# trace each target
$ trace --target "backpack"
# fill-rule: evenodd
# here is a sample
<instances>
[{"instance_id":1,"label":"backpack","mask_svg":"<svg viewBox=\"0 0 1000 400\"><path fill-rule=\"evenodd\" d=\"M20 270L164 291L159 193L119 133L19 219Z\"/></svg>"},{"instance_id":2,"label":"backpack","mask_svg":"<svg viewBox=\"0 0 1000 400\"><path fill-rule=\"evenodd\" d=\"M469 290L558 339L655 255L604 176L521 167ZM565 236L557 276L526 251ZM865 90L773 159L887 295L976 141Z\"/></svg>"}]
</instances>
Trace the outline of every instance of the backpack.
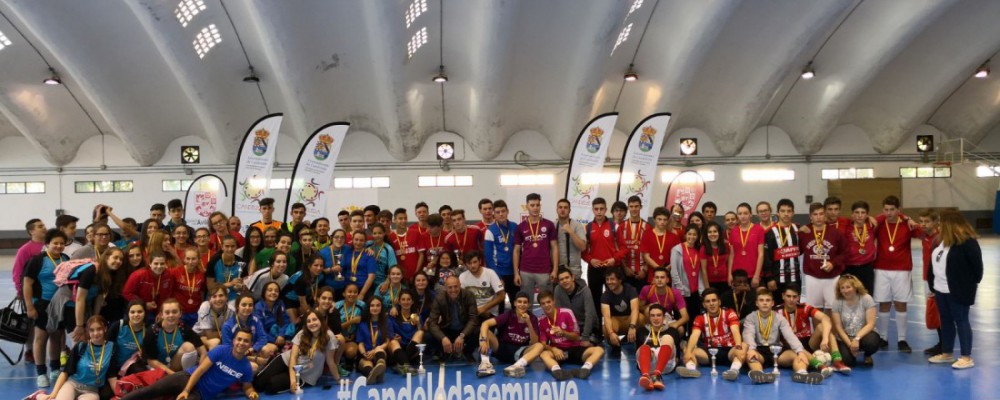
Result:
<instances>
[{"instance_id":1,"label":"backpack","mask_svg":"<svg viewBox=\"0 0 1000 400\"><path fill-rule=\"evenodd\" d=\"M98 264L95 264L92 259L85 258L66 261L59 264L55 269L54 273L55 275L54 282L56 286L60 287L69 285L72 292L72 298L75 299L77 288L79 284L79 276L82 271L91 266L98 268Z\"/></svg>"}]
</instances>

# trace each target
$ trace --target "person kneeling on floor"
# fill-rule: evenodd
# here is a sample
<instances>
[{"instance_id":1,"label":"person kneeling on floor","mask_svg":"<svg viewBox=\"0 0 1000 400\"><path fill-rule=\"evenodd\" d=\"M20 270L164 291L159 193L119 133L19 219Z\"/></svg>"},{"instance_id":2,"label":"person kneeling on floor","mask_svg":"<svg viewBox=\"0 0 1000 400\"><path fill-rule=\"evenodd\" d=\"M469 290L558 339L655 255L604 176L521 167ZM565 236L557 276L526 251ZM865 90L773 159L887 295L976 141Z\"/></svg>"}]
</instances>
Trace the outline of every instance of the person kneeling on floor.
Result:
<instances>
[{"instance_id":1,"label":"person kneeling on floor","mask_svg":"<svg viewBox=\"0 0 1000 400\"><path fill-rule=\"evenodd\" d=\"M799 383L820 384L824 378L820 373L807 371L810 361L810 355L803 346L788 322L781 314L773 311L773 294L765 289L760 289L757 294L756 299L757 310L748 315L744 321L743 340L749 346L747 361L750 371L749 375L753 383L773 383L777 377L773 374L763 372L763 367L777 365L783 367L791 366L794 370L793 381ZM779 351L775 354L771 349L771 345L780 346L782 339L790 349Z\"/></svg>"}]
</instances>

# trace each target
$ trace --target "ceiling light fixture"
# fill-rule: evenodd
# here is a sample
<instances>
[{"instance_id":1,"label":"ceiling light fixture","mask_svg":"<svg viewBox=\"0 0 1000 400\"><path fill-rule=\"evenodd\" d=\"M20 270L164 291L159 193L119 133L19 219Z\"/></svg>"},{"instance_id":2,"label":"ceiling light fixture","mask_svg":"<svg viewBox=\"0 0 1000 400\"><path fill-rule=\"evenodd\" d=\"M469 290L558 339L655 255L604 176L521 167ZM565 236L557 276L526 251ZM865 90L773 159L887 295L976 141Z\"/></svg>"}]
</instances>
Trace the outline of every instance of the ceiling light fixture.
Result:
<instances>
[{"instance_id":1,"label":"ceiling light fixture","mask_svg":"<svg viewBox=\"0 0 1000 400\"><path fill-rule=\"evenodd\" d=\"M252 83L256 83L261 82L259 78L256 74L254 69L251 65L248 70L250 71L249 75L243 78L243 82Z\"/></svg>"},{"instance_id":2,"label":"ceiling light fixture","mask_svg":"<svg viewBox=\"0 0 1000 400\"><path fill-rule=\"evenodd\" d=\"M638 80L638 76L634 69L634 64L630 64L628 69L625 75L624 76L624 81L629 82L633 82L637 80Z\"/></svg>"},{"instance_id":3,"label":"ceiling light fixture","mask_svg":"<svg viewBox=\"0 0 1000 400\"><path fill-rule=\"evenodd\" d=\"M983 79L988 77L990 73L990 70L988 65L990 60L988 60L982 64L976 71L974 75L975 78Z\"/></svg>"},{"instance_id":4,"label":"ceiling light fixture","mask_svg":"<svg viewBox=\"0 0 1000 400\"><path fill-rule=\"evenodd\" d=\"M801 78L807 80L811 79L815 77L815 70L812 65L812 61L809 61L805 67L802 71L801 76Z\"/></svg>"},{"instance_id":5,"label":"ceiling light fixture","mask_svg":"<svg viewBox=\"0 0 1000 400\"><path fill-rule=\"evenodd\" d=\"M445 69L443 65L440 65L439 69L439 73L432 78L432 81L436 83L443 83L441 84L448 82L448 77L445 73Z\"/></svg>"},{"instance_id":6,"label":"ceiling light fixture","mask_svg":"<svg viewBox=\"0 0 1000 400\"><path fill-rule=\"evenodd\" d=\"M50 67L49 70L52 75L44 80L43 83L49 85L61 85L62 83L61 79L53 68Z\"/></svg>"}]
</instances>

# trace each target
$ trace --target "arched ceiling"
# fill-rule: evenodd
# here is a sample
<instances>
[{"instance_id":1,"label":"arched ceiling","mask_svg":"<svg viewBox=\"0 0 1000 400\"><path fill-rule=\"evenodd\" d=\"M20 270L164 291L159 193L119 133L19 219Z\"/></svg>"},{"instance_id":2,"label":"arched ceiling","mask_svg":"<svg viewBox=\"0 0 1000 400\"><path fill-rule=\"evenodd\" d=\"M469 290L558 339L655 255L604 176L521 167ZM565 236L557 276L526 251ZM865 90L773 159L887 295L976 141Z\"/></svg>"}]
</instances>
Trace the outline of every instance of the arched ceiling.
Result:
<instances>
[{"instance_id":1,"label":"arched ceiling","mask_svg":"<svg viewBox=\"0 0 1000 400\"><path fill-rule=\"evenodd\" d=\"M671 132L687 128L704 132L723 155L738 155L751 132L765 124L781 128L801 154L816 154L840 126L849 125L865 131L875 152L892 153L918 125L930 124L950 137L981 141L1000 125L1000 78L973 79L973 71L1000 50L1000 1L992 0L547 0L425 0L426 10L406 24L413 0L224 0L201 0L204 6L184 27L176 15L180 5L198 0L0 0L0 30L12 43L0 50L0 137L23 136L53 165L65 165L76 157L81 143L94 135L114 135L141 166L155 163L174 139L197 135L212 145L221 161L234 162L238 143L250 123L268 112L285 112L283 131L301 142L316 128L330 121L349 121L354 129L375 134L397 161L414 158L429 135L445 130L460 135L479 158L496 158L514 132L539 131L560 156L568 158L579 129L593 115L614 110L621 113L616 129L627 132L650 112L672 112ZM222 40L201 58L192 47L198 33L213 24ZM407 43L424 28L428 40L410 57ZM429 80L443 63L450 80L442 86ZM812 80L800 80L799 73L810 60L819 74ZM66 85L43 85L50 65ZM641 79L625 84L621 77L632 63ZM259 84L242 82L251 64L260 78Z\"/></svg>"}]
</instances>

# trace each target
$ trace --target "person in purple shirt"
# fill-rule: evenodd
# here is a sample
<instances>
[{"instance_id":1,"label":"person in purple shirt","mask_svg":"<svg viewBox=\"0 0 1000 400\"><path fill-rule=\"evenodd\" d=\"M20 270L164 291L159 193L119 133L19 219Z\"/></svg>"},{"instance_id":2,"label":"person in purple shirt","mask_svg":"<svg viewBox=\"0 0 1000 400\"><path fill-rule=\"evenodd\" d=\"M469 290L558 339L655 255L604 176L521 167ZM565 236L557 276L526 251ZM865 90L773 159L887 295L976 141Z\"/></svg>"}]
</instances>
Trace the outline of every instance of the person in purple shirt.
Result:
<instances>
[{"instance_id":1,"label":"person in purple shirt","mask_svg":"<svg viewBox=\"0 0 1000 400\"><path fill-rule=\"evenodd\" d=\"M258 400L259 396L252 386L253 374L247 353L251 346L252 335L249 330L241 329L236 334L231 345L218 345L203 358L198 366L169 375L153 384L129 393L121 399L132 400L167 397L174 397L178 400L199 399L213 399L232 385L239 382L247 399Z\"/></svg>"},{"instance_id":2,"label":"person in purple shirt","mask_svg":"<svg viewBox=\"0 0 1000 400\"><path fill-rule=\"evenodd\" d=\"M501 362L513 364L504 369L504 375L510 377L523 377L525 373L525 367L540 355L545 348L538 340L538 318L530 312L531 304L529 294L520 291L515 297L513 309L507 311L496 317L484 321L480 330L480 353L483 357L477 375L481 377L493 375L495 371L488 357L490 353ZM490 330L495 327L496 335Z\"/></svg>"},{"instance_id":3,"label":"person in purple shirt","mask_svg":"<svg viewBox=\"0 0 1000 400\"><path fill-rule=\"evenodd\" d=\"M558 262L558 239L555 225L551 221L541 217L541 196L535 192L526 196L527 209L529 214L526 220L518 225L515 235L515 243L513 255L514 281L515 285L520 287L520 290L532 295L538 290L551 290L553 283L557 280L556 269Z\"/></svg>"}]
</instances>

